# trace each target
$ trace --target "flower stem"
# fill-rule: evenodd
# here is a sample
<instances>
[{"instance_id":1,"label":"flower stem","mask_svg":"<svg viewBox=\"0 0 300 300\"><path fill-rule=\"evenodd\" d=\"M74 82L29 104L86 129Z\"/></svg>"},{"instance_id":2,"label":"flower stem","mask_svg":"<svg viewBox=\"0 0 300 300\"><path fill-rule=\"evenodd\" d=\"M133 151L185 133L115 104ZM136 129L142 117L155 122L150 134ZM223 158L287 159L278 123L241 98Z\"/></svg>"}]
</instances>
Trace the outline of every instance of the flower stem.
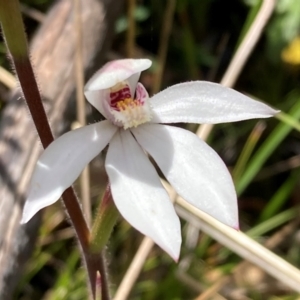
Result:
<instances>
[{"instance_id":1,"label":"flower stem","mask_svg":"<svg viewBox=\"0 0 300 300\"><path fill-rule=\"evenodd\" d=\"M97 215L92 228L90 247L91 253L98 253L102 251L108 240L111 234L113 228L119 215L118 211L113 201L109 184L106 189L102 200L99 207Z\"/></svg>"},{"instance_id":2,"label":"flower stem","mask_svg":"<svg viewBox=\"0 0 300 300\"><path fill-rule=\"evenodd\" d=\"M91 289L93 297L93 299L97 299L98 294L97 296L99 290L101 290L101 300L110 300L109 287L106 268L105 260L104 255L104 251L100 252L91 253L85 252L84 254L87 265L92 266L87 270L88 272L89 278L91 285ZM99 277L99 272L100 274L100 283L98 279Z\"/></svg>"},{"instance_id":3,"label":"flower stem","mask_svg":"<svg viewBox=\"0 0 300 300\"><path fill-rule=\"evenodd\" d=\"M119 215L118 211L113 201L109 184L108 184L105 191L104 195L99 207L97 215L92 228L90 244L89 253L89 258L92 262L101 275L101 300L110 300L109 290L108 285L109 287L108 281L105 262L104 255L104 248L111 234L112 230ZM90 274L92 281L97 279L93 277L96 274ZM94 290L93 293L97 293Z\"/></svg>"},{"instance_id":4,"label":"flower stem","mask_svg":"<svg viewBox=\"0 0 300 300\"><path fill-rule=\"evenodd\" d=\"M83 215L73 187L70 187L63 193L62 198L70 218L72 222L80 243L83 251L85 252L87 251L89 246L90 232L89 230L86 222Z\"/></svg>"},{"instance_id":5,"label":"flower stem","mask_svg":"<svg viewBox=\"0 0 300 300\"><path fill-rule=\"evenodd\" d=\"M109 293L107 273L105 259L104 252L103 250L99 256L98 264L98 268L100 272L101 276L101 300L110 300L110 296Z\"/></svg>"}]
</instances>

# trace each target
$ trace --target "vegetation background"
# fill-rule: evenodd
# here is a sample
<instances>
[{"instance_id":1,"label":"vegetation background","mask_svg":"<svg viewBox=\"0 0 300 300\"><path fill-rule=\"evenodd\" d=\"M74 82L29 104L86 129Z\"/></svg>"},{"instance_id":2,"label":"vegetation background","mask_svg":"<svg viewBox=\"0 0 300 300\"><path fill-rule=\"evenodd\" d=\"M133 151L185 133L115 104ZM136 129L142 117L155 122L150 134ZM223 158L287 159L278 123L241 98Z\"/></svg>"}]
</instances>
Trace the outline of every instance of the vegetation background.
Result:
<instances>
[{"instance_id":1,"label":"vegetation background","mask_svg":"<svg viewBox=\"0 0 300 300\"><path fill-rule=\"evenodd\" d=\"M233 86L237 90L263 101L283 112L276 118L260 121L254 120L237 123L216 125L206 140L221 156L232 173L238 195L241 230L297 268L300 264L299 248L300 244L299 219L300 131L300 4L299 0L278 0L265 27L259 30L261 35ZM150 94L176 83L193 80L205 80L220 82L264 4L274 1L246 0L139 0L128 0L115 25L113 44L107 55L107 59L118 57L147 57L153 59L153 67L142 75L141 80L148 89ZM129 299L298 299L298 290L267 274L264 269L245 262L235 249L235 244L228 249L201 230L192 216L181 213L182 207L178 204L178 211L182 218L183 242L180 261L176 263L155 245L147 256L141 271L131 288ZM39 299L48 300L75 300L88 299L87 281L72 229L66 219L61 204L46 209L35 249L15 292L14 299L31 300ZM110 287L114 295L122 280L143 239L141 235L129 226L123 219L116 226L106 252L109 265ZM22 4L29 41L39 25L38 21L32 18L32 13L38 11L41 15L46 14L53 1L47 0L22 0ZM106 180L103 170L103 157L98 157L91 166L91 195L93 210L97 207ZM9 71L10 66L5 56L5 45L0 43L0 64ZM99 121L101 116L94 113L90 119ZM189 125L188 130L197 131L197 125Z\"/></svg>"}]
</instances>

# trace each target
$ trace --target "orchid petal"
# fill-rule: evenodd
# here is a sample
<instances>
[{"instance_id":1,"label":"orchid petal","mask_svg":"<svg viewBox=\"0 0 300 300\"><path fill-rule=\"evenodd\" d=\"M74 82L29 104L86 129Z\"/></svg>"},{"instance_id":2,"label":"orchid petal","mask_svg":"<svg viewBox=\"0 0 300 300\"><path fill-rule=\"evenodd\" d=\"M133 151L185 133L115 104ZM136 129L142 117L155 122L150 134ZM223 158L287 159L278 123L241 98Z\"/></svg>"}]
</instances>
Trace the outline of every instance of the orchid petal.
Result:
<instances>
[{"instance_id":1,"label":"orchid petal","mask_svg":"<svg viewBox=\"0 0 300 300\"><path fill-rule=\"evenodd\" d=\"M174 188L178 194L191 204L222 222L234 228L238 228L238 219L237 200L235 191L231 177L224 163L214 150L192 133L186 130L165 125L155 124L146 124L132 130L132 131L138 142L153 158L156 162L165 176Z\"/></svg>"},{"instance_id":2,"label":"orchid petal","mask_svg":"<svg viewBox=\"0 0 300 300\"><path fill-rule=\"evenodd\" d=\"M143 151L134 139L129 131L122 130L115 135L110 144L106 160L106 170L110 180L112 196L117 207L123 217L135 228L145 235L151 238L172 257L177 260L179 256L181 242L180 223L177 215L167 193L163 187L155 170Z\"/></svg>"},{"instance_id":3,"label":"orchid petal","mask_svg":"<svg viewBox=\"0 0 300 300\"><path fill-rule=\"evenodd\" d=\"M139 78L142 71L147 69L151 66L152 62L148 59L124 59L120 60L116 60L108 63L103 66L100 70L95 73L85 86L85 95L88 101L107 118L104 108L103 110L103 101L109 96L107 88L108 89L125 80L129 81L128 82L132 97L134 97L135 88Z\"/></svg>"},{"instance_id":4,"label":"orchid petal","mask_svg":"<svg viewBox=\"0 0 300 300\"><path fill-rule=\"evenodd\" d=\"M179 122L215 124L220 123L237 121L256 118L265 118L273 116L277 111L262 103L254 100L234 90L215 83L200 81L183 83L172 86L153 96L150 101L154 114L152 121L154 123L174 123Z\"/></svg>"},{"instance_id":5,"label":"orchid petal","mask_svg":"<svg viewBox=\"0 0 300 300\"><path fill-rule=\"evenodd\" d=\"M98 123L83 127L73 131L68 132L57 139L46 148L38 161L32 177L29 193L24 209L21 223L26 223L41 209L52 204L58 200L66 188L70 187L84 168L96 155L100 153L109 142L117 129L107 121Z\"/></svg>"}]
</instances>

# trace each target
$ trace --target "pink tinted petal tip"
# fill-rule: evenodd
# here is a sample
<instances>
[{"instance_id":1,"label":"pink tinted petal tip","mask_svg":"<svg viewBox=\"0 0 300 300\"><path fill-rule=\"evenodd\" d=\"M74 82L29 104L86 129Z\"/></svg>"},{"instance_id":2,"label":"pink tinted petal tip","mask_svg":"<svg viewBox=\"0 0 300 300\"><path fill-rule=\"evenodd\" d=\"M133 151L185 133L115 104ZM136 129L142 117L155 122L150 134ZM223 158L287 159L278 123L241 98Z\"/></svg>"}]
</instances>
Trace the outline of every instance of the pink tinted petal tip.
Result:
<instances>
[{"instance_id":1,"label":"pink tinted petal tip","mask_svg":"<svg viewBox=\"0 0 300 300\"><path fill-rule=\"evenodd\" d=\"M234 229L238 231L240 231L240 228L238 224L237 226L231 227Z\"/></svg>"},{"instance_id":2,"label":"pink tinted petal tip","mask_svg":"<svg viewBox=\"0 0 300 300\"><path fill-rule=\"evenodd\" d=\"M121 60L117 60L109 62L103 66L100 70L95 73L85 86L85 91L90 91L101 90L110 88L134 75L139 73L149 68L152 64L151 60L147 59L123 59Z\"/></svg>"}]
</instances>

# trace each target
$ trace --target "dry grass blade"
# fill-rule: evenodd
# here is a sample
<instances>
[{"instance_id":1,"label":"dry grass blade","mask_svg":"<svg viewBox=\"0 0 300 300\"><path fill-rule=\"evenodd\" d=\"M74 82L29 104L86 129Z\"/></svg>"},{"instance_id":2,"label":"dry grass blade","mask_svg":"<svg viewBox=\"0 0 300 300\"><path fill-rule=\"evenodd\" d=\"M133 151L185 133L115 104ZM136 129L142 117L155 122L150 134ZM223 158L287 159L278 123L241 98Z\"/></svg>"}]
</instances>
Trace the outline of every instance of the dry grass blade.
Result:
<instances>
[{"instance_id":1,"label":"dry grass blade","mask_svg":"<svg viewBox=\"0 0 300 300\"><path fill-rule=\"evenodd\" d=\"M15 77L8 71L2 67L0 65L0 82L2 82L7 88L12 89L16 88L17 85Z\"/></svg>"},{"instance_id":2,"label":"dry grass blade","mask_svg":"<svg viewBox=\"0 0 300 300\"><path fill-rule=\"evenodd\" d=\"M178 213L186 219L197 217L199 229L200 229L245 259L255 264L272 276L284 283L296 292L300 292L300 271L283 259L278 256L243 233L224 225L208 215L192 206L180 197L176 198L176 204L185 209L183 210L179 208Z\"/></svg>"},{"instance_id":3,"label":"dry grass blade","mask_svg":"<svg viewBox=\"0 0 300 300\"><path fill-rule=\"evenodd\" d=\"M162 33L160 37L160 40L158 52L158 69L155 76L153 86L152 94L158 93L161 87L162 78L165 66L166 59L168 47L168 43L172 28L173 21L176 4L176 0L170 0L167 2L167 6L164 13L164 23L162 27Z\"/></svg>"},{"instance_id":4,"label":"dry grass blade","mask_svg":"<svg viewBox=\"0 0 300 300\"><path fill-rule=\"evenodd\" d=\"M75 61L75 66L76 70L75 74L76 78L76 86L77 120L81 126L86 126L86 118L85 114L86 110L85 99L83 93L84 88L84 84L83 51L82 23L81 16L81 0L75 0L74 5L74 21L76 46ZM83 204L83 211L88 225L91 226L91 211L90 188L90 184L89 167L87 166L83 171L80 177L81 200Z\"/></svg>"},{"instance_id":5,"label":"dry grass blade","mask_svg":"<svg viewBox=\"0 0 300 300\"><path fill-rule=\"evenodd\" d=\"M137 252L126 273L120 285L119 286L114 298L114 300L118 300L127 299L128 296L141 271L141 270L148 255L154 245L154 243L150 238L146 237L145 237L142 242Z\"/></svg>"},{"instance_id":6,"label":"dry grass blade","mask_svg":"<svg viewBox=\"0 0 300 300\"><path fill-rule=\"evenodd\" d=\"M25 15L40 23L42 23L45 19L45 14L31 7L29 7L23 4L20 5L21 9L21 12Z\"/></svg>"},{"instance_id":7,"label":"dry grass blade","mask_svg":"<svg viewBox=\"0 0 300 300\"><path fill-rule=\"evenodd\" d=\"M241 71L253 50L259 39L267 22L271 16L274 10L276 2L275 0L264 0L258 13L254 21L246 35L240 46L237 50L234 56L221 81L221 84L225 86L232 87L235 83Z\"/></svg>"}]
</instances>

